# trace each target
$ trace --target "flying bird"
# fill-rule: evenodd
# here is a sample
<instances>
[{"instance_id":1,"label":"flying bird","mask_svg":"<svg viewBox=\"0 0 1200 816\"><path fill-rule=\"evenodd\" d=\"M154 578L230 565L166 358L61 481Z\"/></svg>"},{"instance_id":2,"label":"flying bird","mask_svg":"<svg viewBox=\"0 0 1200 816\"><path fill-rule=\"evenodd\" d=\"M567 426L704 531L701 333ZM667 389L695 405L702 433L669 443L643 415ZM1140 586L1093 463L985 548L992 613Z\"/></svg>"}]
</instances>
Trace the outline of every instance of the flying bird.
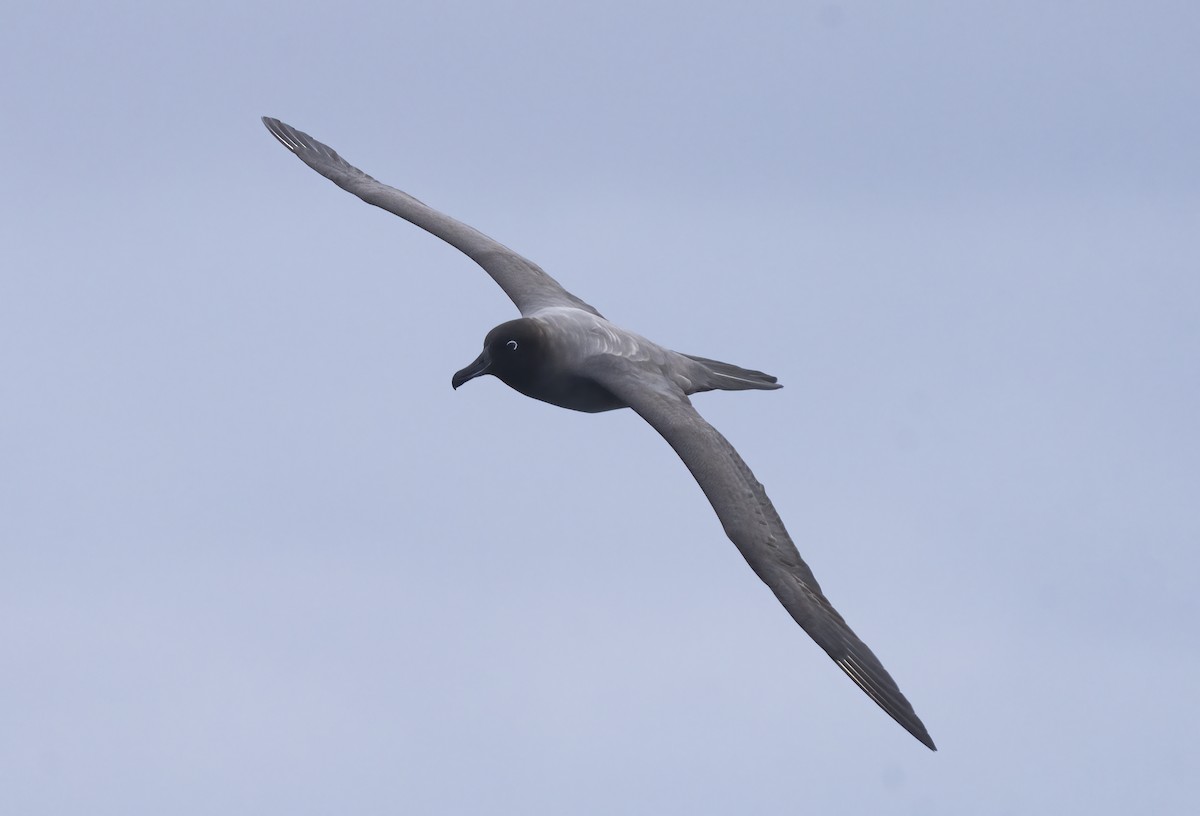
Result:
<instances>
[{"instance_id":1,"label":"flying bird","mask_svg":"<svg viewBox=\"0 0 1200 816\"><path fill-rule=\"evenodd\" d=\"M397 215L457 248L481 266L513 301L522 317L498 325L486 334L480 356L451 377L454 389L479 376L491 374L522 394L564 408L590 413L631 407L670 444L698 482L732 542L797 623L871 699L925 746L937 750L931 736L882 664L833 607L798 552L765 490L731 444L695 410L688 395L711 390L775 389L781 387L774 376L703 357L677 353L609 322L592 306L569 292L537 265L476 230L375 179L345 161L332 148L276 119L264 117L263 122L274 137L308 166L362 200Z\"/></svg>"}]
</instances>

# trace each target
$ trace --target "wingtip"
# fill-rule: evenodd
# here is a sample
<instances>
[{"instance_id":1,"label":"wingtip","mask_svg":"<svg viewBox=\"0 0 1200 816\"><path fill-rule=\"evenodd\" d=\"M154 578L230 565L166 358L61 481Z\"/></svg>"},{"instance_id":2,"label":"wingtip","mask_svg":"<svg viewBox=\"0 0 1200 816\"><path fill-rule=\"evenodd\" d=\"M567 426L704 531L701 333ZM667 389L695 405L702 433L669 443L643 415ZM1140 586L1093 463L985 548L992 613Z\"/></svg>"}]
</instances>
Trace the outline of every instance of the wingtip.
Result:
<instances>
[{"instance_id":1,"label":"wingtip","mask_svg":"<svg viewBox=\"0 0 1200 816\"><path fill-rule=\"evenodd\" d=\"M299 149L306 146L305 142L306 136L275 117L262 116L261 120L272 136L291 152L295 153Z\"/></svg>"},{"instance_id":2,"label":"wingtip","mask_svg":"<svg viewBox=\"0 0 1200 816\"><path fill-rule=\"evenodd\" d=\"M928 732L920 721L913 714L914 721L908 722L904 721L893 715L897 722L916 739L932 751L937 752L937 747Z\"/></svg>"},{"instance_id":3,"label":"wingtip","mask_svg":"<svg viewBox=\"0 0 1200 816\"><path fill-rule=\"evenodd\" d=\"M930 750L933 752L937 752L938 750L934 742L928 732L923 730L919 733L912 729L905 726L909 733Z\"/></svg>"},{"instance_id":4,"label":"wingtip","mask_svg":"<svg viewBox=\"0 0 1200 816\"><path fill-rule=\"evenodd\" d=\"M891 677L865 645L860 643L866 654L870 656L870 661L864 662L861 654L850 653L834 659L837 666L889 716L912 736L931 750L936 752L937 748L923 723Z\"/></svg>"}]
</instances>

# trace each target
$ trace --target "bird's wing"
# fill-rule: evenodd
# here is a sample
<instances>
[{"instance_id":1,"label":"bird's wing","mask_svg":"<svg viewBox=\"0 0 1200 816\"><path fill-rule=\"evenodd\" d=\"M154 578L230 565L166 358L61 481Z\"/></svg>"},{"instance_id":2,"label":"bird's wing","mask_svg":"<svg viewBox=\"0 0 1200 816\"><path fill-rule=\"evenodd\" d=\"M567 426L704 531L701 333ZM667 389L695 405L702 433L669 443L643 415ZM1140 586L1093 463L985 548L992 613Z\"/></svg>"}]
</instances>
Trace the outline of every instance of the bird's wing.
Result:
<instances>
[{"instance_id":1,"label":"bird's wing","mask_svg":"<svg viewBox=\"0 0 1200 816\"><path fill-rule=\"evenodd\" d=\"M267 129L288 149L310 167L342 188L366 201L406 220L454 246L479 264L499 284L524 316L545 307L568 306L599 314L593 307L571 294L537 265L473 228L429 207L412 196L378 181L347 162L328 146L274 118L262 117Z\"/></svg>"},{"instance_id":2,"label":"bird's wing","mask_svg":"<svg viewBox=\"0 0 1200 816\"><path fill-rule=\"evenodd\" d=\"M756 574L766 583L793 618L835 662L879 706L928 748L937 750L927 730L880 661L846 623L824 595L810 568L804 563L764 489L732 445L696 411L687 397L664 378L648 376L649 372L613 362L591 364L589 375L624 401L663 436L681 458L703 490L727 533Z\"/></svg>"}]
</instances>

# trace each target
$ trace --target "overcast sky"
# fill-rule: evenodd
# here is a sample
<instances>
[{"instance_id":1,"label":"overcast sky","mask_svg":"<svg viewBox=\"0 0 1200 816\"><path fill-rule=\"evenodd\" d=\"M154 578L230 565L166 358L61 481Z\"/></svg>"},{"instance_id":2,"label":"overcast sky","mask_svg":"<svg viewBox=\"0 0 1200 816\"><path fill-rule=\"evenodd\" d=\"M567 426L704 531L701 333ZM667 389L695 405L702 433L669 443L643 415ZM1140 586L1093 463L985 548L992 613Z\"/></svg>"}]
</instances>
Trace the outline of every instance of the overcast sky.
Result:
<instances>
[{"instance_id":1,"label":"overcast sky","mask_svg":"<svg viewBox=\"0 0 1200 816\"><path fill-rule=\"evenodd\" d=\"M1185 813L1197 808L1200 553L1200 7L1191 2L593 3L14 3L0 29L3 173L0 240L0 812L18 814L269 814ZM516 311L481 269L431 236L338 190L285 152L258 121L265 113L314 134L357 165L523 252L610 318L669 347L775 373L783 391L700 395L694 402L754 467L827 594L899 682L941 749L931 754L870 703L796 626L746 566L671 448L632 413L575 414L524 398L490 377L452 392L449 376L476 356L486 331Z\"/></svg>"}]
</instances>

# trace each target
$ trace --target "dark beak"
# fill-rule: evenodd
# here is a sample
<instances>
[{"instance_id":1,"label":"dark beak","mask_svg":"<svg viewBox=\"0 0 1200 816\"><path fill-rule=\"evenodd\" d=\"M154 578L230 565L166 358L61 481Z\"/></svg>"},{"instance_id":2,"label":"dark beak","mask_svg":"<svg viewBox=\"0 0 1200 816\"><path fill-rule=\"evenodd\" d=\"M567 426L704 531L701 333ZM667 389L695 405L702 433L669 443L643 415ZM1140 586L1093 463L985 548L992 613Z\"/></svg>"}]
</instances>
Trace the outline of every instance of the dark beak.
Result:
<instances>
[{"instance_id":1,"label":"dark beak","mask_svg":"<svg viewBox=\"0 0 1200 816\"><path fill-rule=\"evenodd\" d=\"M452 378L452 387L456 389L468 381L488 373L491 365L491 358L486 348L471 364L454 374Z\"/></svg>"}]
</instances>

